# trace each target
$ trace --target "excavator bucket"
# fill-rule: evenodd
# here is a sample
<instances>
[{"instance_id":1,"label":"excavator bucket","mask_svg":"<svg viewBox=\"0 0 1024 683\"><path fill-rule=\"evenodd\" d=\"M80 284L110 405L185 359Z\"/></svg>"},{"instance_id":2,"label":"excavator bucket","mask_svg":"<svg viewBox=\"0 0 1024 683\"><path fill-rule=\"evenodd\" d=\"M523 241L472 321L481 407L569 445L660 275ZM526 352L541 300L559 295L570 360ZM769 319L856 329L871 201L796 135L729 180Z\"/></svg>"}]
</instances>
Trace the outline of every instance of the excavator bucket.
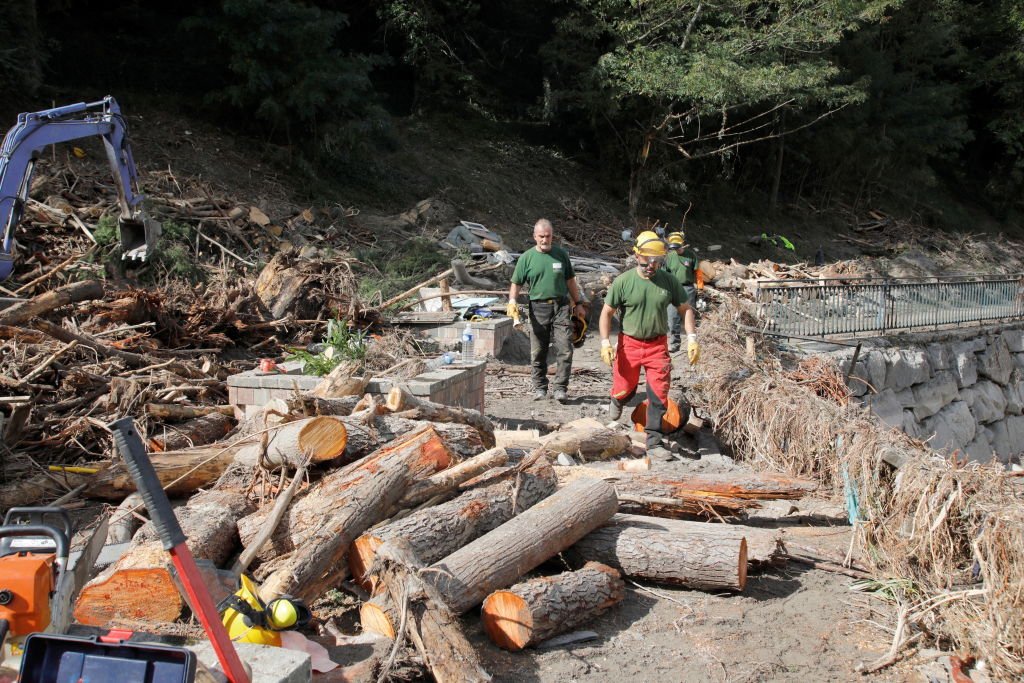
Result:
<instances>
[{"instance_id":1,"label":"excavator bucket","mask_svg":"<svg viewBox=\"0 0 1024 683\"><path fill-rule=\"evenodd\" d=\"M139 212L135 218L127 219L122 217L119 221L119 231L122 254L122 259L133 261L146 261L156 250L156 246L162 231L162 225L157 221L148 217L144 212Z\"/></svg>"}]
</instances>

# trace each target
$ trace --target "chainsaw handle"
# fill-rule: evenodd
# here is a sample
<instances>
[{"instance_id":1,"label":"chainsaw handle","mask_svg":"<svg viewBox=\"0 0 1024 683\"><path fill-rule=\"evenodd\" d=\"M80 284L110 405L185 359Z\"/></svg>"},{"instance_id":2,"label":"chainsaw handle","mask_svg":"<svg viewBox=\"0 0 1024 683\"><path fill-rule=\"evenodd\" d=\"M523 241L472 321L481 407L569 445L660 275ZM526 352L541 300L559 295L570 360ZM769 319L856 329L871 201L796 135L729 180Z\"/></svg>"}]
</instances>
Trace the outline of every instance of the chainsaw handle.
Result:
<instances>
[{"instance_id":1,"label":"chainsaw handle","mask_svg":"<svg viewBox=\"0 0 1024 683\"><path fill-rule=\"evenodd\" d=\"M42 525L46 525L47 517L55 516L59 518L62 524L65 535L70 539L72 535L72 524L68 511L61 507L12 507L6 513L3 520L3 526L13 525L23 523Z\"/></svg>"},{"instance_id":2,"label":"chainsaw handle","mask_svg":"<svg viewBox=\"0 0 1024 683\"><path fill-rule=\"evenodd\" d=\"M55 554L62 570L68 559L69 545L67 536L60 530L50 526L30 524L26 525L16 524L14 525L0 526L0 538L13 537L29 537L47 536L53 539L55 543Z\"/></svg>"},{"instance_id":3,"label":"chainsaw handle","mask_svg":"<svg viewBox=\"0 0 1024 683\"><path fill-rule=\"evenodd\" d=\"M107 425L113 435L114 441L141 496L165 550L169 551L185 542L186 538L176 518L151 461L145 451L145 447L130 417L123 417Z\"/></svg>"}]
</instances>

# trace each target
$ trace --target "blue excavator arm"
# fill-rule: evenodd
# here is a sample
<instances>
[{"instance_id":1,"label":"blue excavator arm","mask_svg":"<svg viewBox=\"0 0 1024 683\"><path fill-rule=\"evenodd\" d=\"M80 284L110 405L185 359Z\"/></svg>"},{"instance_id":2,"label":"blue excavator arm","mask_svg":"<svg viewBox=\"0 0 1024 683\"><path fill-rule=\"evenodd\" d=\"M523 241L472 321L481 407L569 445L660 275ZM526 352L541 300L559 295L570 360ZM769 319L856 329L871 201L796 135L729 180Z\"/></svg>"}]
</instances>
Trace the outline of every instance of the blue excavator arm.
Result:
<instances>
[{"instance_id":1,"label":"blue excavator arm","mask_svg":"<svg viewBox=\"0 0 1024 683\"><path fill-rule=\"evenodd\" d=\"M16 125L9 130L0 149L0 224L3 230L3 238L0 247L0 280L7 279L14 267L14 233L23 215L36 162L46 146L97 136L102 140L118 190L120 210L119 233L123 259L144 261L154 249L161 230L160 224L147 216L142 208L143 195L138 191L137 172L127 134L127 124L114 97L108 96L101 101L75 104L37 112L20 114Z\"/></svg>"}]
</instances>

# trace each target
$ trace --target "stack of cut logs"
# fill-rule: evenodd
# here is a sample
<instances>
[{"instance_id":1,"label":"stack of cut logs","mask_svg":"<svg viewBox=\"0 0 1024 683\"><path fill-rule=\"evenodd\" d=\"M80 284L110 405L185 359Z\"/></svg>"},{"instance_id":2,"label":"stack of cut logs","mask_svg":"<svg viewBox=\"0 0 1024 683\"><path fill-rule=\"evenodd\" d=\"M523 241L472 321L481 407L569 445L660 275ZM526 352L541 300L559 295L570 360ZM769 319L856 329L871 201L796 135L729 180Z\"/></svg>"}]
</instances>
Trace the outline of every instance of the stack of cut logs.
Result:
<instances>
[{"instance_id":1,"label":"stack of cut logs","mask_svg":"<svg viewBox=\"0 0 1024 683\"><path fill-rule=\"evenodd\" d=\"M235 573L252 565L265 600L285 593L312 601L334 586L360 584L367 592L359 614L365 630L408 639L438 681L484 680L488 677L456 618L480 606L486 632L498 646L517 651L587 622L625 597L624 577L703 590L743 591L749 566L777 562L783 550L778 532L730 523L763 499L800 497L815 487L809 482L768 475L666 477L650 472L647 459L629 457L629 435L587 419L572 422L535 443L517 445L506 431L498 447L491 422L477 411L425 402L397 387L386 396L320 398L310 395L275 401L214 445L152 454L160 478L173 494L192 497L177 512L194 555L223 568L234 559ZM147 524L134 534L126 552L82 589L74 610L78 622L97 626L177 620L185 606L168 570L160 542ZM119 464L111 464L91 480L88 494L113 499L129 496L133 485ZM551 575L530 574L560 553L574 570ZM256 505L255 473L273 484L276 500ZM559 452L584 460L586 465L553 466ZM137 502L132 496L121 507L128 510Z\"/></svg>"}]
</instances>

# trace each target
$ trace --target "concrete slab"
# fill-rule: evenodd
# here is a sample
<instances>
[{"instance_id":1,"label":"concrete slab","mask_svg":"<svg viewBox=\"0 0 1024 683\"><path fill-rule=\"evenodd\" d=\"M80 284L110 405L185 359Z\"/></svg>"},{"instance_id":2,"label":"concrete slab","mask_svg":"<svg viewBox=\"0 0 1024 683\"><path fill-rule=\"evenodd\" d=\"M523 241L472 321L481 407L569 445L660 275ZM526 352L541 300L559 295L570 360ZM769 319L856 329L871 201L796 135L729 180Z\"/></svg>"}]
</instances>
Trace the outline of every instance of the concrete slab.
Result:
<instances>
[{"instance_id":1,"label":"concrete slab","mask_svg":"<svg viewBox=\"0 0 1024 683\"><path fill-rule=\"evenodd\" d=\"M311 659L309 654L292 650L249 643L235 643L236 649L242 662L251 668L252 674L251 683L309 683L312 679ZM203 664L209 668L220 670L219 661L209 640L188 646Z\"/></svg>"}]
</instances>

